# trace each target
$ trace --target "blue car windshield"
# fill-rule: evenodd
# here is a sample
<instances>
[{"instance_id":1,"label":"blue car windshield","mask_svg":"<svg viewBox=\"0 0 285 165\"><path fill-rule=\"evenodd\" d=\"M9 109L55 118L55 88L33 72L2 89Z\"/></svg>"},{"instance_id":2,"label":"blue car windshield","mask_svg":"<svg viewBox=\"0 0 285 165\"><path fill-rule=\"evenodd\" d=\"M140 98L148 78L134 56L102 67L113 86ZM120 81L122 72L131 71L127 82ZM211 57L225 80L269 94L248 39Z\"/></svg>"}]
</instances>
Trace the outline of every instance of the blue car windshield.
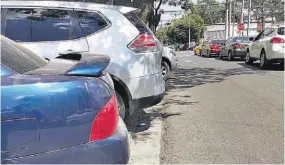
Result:
<instances>
[{"instance_id":1,"label":"blue car windshield","mask_svg":"<svg viewBox=\"0 0 285 165\"><path fill-rule=\"evenodd\" d=\"M1 63L8 67L16 72L21 74L29 71L37 69L47 64L49 60L46 60L40 56L39 56L35 54L29 50L6 38L1 36Z\"/></svg>"}]
</instances>

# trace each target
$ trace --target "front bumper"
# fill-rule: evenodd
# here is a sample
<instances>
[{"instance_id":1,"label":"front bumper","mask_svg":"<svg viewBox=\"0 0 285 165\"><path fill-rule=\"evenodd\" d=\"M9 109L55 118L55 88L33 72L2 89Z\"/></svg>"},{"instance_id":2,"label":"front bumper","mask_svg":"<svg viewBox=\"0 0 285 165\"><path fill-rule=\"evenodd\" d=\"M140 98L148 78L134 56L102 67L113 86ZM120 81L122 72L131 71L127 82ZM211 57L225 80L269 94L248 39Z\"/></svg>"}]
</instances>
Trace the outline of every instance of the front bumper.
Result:
<instances>
[{"instance_id":1,"label":"front bumper","mask_svg":"<svg viewBox=\"0 0 285 165\"><path fill-rule=\"evenodd\" d=\"M176 69L178 66L178 60L176 56L175 55L171 61L171 71Z\"/></svg>"},{"instance_id":2,"label":"front bumper","mask_svg":"<svg viewBox=\"0 0 285 165\"><path fill-rule=\"evenodd\" d=\"M1 163L24 164L127 164L129 160L130 155L128 133L126 127L124 123L120 117L117 132L109 138L103 140L82 144L66 148L39 154L26 156L26 157L17 158L2 160L3 156L1 159Z\"/></svg>"}]
</instances>

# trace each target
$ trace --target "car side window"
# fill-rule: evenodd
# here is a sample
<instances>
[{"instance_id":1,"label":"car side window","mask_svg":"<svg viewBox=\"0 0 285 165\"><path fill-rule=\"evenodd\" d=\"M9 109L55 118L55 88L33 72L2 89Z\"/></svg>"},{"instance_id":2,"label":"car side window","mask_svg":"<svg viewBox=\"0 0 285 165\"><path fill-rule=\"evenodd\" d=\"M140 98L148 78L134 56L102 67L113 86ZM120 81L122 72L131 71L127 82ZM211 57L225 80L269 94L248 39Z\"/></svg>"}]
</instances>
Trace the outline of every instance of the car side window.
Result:
<instances>
[{"instance_id":1,"label":"car side window","mask_svg":"<svg viewBox=\"0 0 285 165\"><path fill-rule=\"evenodd\" d=\"M95 12L83 11L75 11L77 18L77 19L82 30L85 36L96 32L108 26L108 24L102 17L102 16Z\"/></svg>"},{"instance_id":2,"label":"car side window","mask_svg":"<svg viewBox=\"0 0 285 165\"><path fill-rule=\"evenodd\" d=\"M70 39L70 32L71 30L69 13L65 10L51 9L40 9L18 8L11 8L7 10L6 22L5 35L9 38L16 41L23 42L27 42L50 41L55 41L66 40Z\"/></svg>"},{"instance_id":3,"label":"car side window","mask_svg":"<svg viewBox=\"0 0 285 165\"><path fill-rule=\"evenodd\" d=\"M26 9L12 8L7 10L6 20L5 35L7 37L15 41L22 42L30 42L31 40L31 22L30 18L32 10L30 9Z\"/></svg>"}]
</instances>

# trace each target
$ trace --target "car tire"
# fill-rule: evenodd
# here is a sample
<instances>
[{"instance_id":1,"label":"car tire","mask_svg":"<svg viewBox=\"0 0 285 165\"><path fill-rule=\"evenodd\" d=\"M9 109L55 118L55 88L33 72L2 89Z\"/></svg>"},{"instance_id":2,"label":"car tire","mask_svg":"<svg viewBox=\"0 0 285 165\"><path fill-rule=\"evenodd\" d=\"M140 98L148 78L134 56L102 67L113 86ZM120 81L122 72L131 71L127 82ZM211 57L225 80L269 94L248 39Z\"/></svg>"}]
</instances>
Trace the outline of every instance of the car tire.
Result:
<instances>
[{"instance_id":1,"label":"car tire","mask_svg":"<svg viewBox=\"0 0 285 165\"><path fill-rule=\"evenodd\" d=\"M123 99L119 92L116 91L116 95L118 104L119 115L123 120L125 118L126 114L126 107Z\"/></svg>"},{"instance_id":2,"label":"car tire","mask_svg":"<svg viewBox=\"0 0 285 165\"><path fill-rule=\"evenodd\" d=\"M247 51L245 59L245 63L248 64L252 64L253 62L252 57L251 59L249 51Z\"/></svg>"},{"instance_id":3,"label":"car tire","mask_svg":"<svg viewBox=\"0 0 285 165\"><path fill-rule=\"evenodd\" d=\"M162 76L165 82L168 78L168 76L170 71L170 67L166 61L162 61L161 68L162 72Z\"/></svg>"},{"instance_id":4,"label":"car tire","mask_svg":"<svg viewBox=\"0 0 285 165\"><path fill-rule=\"evenodd\" d=\"M228 60L231 61L233 60L232 52L230 50L228 53Z\"/></svg>"},{"instance_id":5,"label":"car tire","mask_svg":"<svg viewBox=\"0 0 285 165\"><path fill-rule=\"evenodd\" d=\"M221 52L219 52L218 56L218 60L219 58L221 61L222 57L222 56Z\"/></svg>"},{"instance_id":6,"label":"car tire","mask_svg":"<svg viewBox=\"0 0 285 165\"><path fill-rule=\"evenodd\" d=\"M264 70L267 69L268 69L269 65L270 65L268 60L267 60L265 51L264 50L261 52L260 59L260 68Z\"/></svg>"}]
</instances>

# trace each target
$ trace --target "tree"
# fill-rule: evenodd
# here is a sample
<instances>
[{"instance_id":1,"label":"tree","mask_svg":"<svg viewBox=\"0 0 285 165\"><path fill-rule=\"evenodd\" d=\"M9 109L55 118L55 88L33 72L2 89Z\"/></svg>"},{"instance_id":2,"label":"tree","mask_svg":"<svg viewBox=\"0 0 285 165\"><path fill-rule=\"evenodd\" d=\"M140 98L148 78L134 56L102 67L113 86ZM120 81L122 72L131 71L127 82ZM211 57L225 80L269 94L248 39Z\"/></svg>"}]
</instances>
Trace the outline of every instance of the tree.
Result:
<instances>
[{"instance_id":1,"label":"tree","mask_svg":"<svg viewBox=\"0 0 285 165\"><path fill-rule=\"evenodd\" d=\"M192 8L192 13L199 15L204 19L205 24L212 25L210 24L215 24L220 22L224 22L225 17L225 6L224 4L220 4L215 0L198 0L196 6L195 4Z\"/></svg>"},{"instance_id":2,"label":"tree","mask_svg":"<svg viewBox=\"0 0 285 165\"><path fill-rule=\"evenodd\" d=\"M166 27L162 28L159 29L156 34L161 41L165 43L172 43L170 44L177 43L188 43L189 27L190 25L190 29L191 39L194 40L199 40L202 30L203 32L204 26L204 22L202 18L198 15L194 14L187 14L182 17L183 18L177 19L172 21L171 25ZM189 21L190 19L190 23L189 25Z\"/></svg>"}]
</instances>

